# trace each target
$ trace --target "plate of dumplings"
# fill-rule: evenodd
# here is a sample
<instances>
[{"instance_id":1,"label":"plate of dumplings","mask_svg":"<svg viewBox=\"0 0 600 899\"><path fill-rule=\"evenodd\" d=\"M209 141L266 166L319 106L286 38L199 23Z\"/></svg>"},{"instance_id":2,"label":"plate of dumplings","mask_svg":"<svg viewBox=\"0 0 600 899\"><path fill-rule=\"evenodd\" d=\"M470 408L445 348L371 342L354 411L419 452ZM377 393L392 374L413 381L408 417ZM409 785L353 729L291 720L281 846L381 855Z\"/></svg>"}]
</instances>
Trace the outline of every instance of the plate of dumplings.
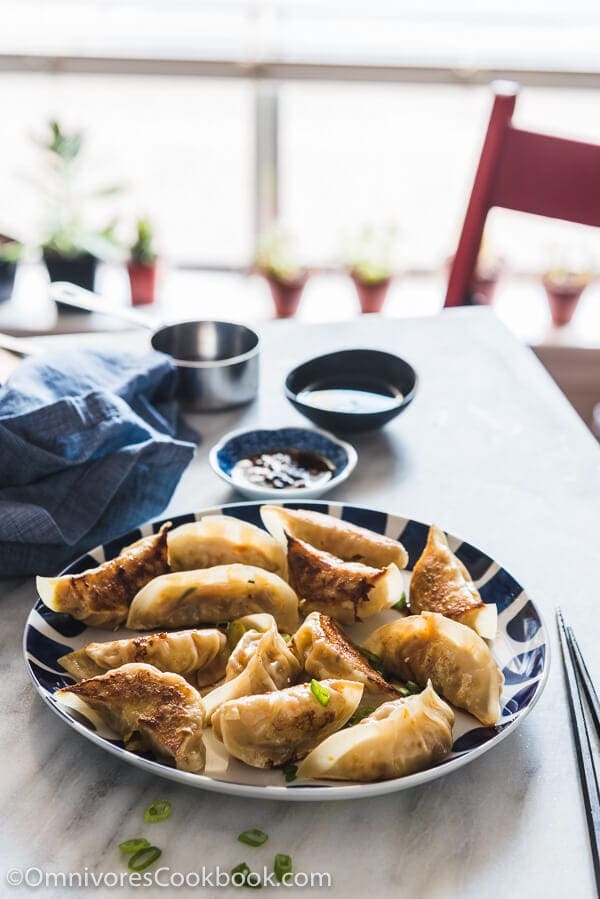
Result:
<instances>
[{"instance_id":1,"label":"plate of dumplings","mask_svg":"<svg viewBox=\"0 0 600 899\"><path fill-rule=\"evenodd\" d=\"M515 729L536 703L546 683L549 666L549 637L538 609L515 579L484 552L433 525L351 505L319 502L263 505L251 502L209 509L146 525L88 553L56 577L37 577L38 599L29 616L24 635L25 660L33 683L49 707L77 732L127 763L194 787L235 795L302 801L368 797L408 788L447 774L490 749Z\"/></svg>"}]
</instances>

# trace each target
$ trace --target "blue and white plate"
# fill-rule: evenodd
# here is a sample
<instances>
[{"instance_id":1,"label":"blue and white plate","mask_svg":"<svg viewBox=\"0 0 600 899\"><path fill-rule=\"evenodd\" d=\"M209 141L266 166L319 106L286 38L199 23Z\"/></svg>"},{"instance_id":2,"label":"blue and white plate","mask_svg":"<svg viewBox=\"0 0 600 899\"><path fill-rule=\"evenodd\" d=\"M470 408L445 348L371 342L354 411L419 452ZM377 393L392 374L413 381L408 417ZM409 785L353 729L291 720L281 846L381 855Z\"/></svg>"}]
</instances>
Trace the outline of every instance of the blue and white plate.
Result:
<instances>
[{"instance_id":1,"label":"blue and white plate","mask_svg":"<svg viewBox=\"0 0 600 899\"><path fill-rule=\"evenodd\" d=\"M24 654L29 673L37 689L49 707L77 732L124 761L155 774L195 787L232 795L283 800L309 800L364 798L405 789L440 777L467 763L495 746L516 728L537 702L546 683L549 667L549 640L542 618L534 603L509 573L480 550L455 537L449 537L450 546L468 569L484 601L497 604L499 622L498 637L489 645L505 676L501 719L495 727L484 727L466 713L456 709L453 751L444 761L428 770L401 778L369 784L343 784L321 781L296 781L287 785L280 770L261 771L228 757L209 731L207 735L207 768L205 774L199 775L180 771L125 749L123 743L96 717L70 709L55 699L55 691L73 681L58 663L59 657L92 641L107 641L134 634L123 629L116 633L90 628L66 615L52 612L38 599L28 618L24 635ZM286 506L324 511L348 521L401 540L409 555L409 565L405 574L407 584L413 567L425 545L428 527L422 523L377 511L341 504L285 502ZM101 546L74 562L64 573L79 573L117 555L123 547L157 530L163 522L154 522ZM260 526L259 503L252 502L214 508L172 518L175 526L220 512ZM368 632L397 616L397 612L387 611L347 631L359 642L363 642Z\"/></svg>"}]
</instances>

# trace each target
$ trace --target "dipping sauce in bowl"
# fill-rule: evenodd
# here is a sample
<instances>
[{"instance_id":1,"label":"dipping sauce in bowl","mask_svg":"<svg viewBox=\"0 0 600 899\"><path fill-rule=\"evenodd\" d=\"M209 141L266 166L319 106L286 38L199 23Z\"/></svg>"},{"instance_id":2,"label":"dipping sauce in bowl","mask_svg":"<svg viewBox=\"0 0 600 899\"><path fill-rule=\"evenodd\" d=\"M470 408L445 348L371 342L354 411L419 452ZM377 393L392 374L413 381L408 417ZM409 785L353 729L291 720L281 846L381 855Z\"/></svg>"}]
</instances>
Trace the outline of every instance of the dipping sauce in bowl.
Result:
<instances>
[{"instance_id":1,"label":"dipping sauce in bowl","mask_svg":"<svg viewBox=\"0 0 600 899\"><path fill-rule=\"evenodd\" d=\"M335 412L360 414L384 412L394 408L403 402L404 396L398 389L391 385L378 381L366 381L362 379L359 384L355 385L348 381L343 385L335 382L325 381L318 382L300 391L297 395L298 401L314 408Z\"/></svg>"},{"instance_id":2,"label":"dipping sauce in bowl","mask_svg":"<svg viewBox=\"0 0 600 899\"><path fill-rule=\"evenodd\" d=\"M307 450L289 449L281 449L268 452L255 453L237 462L231 473L234 483L244 480L256 486L266 486L277 489L304 488L319 486L332 478L335 472L335 468L330 461L323 456Z\"/></svg>"},{"instance_id":3,"label":"dipping sauce in bowl","mask_svg":"<svg viewBox=\"0 0 600 899\"><path fill-rule=\"evenodd\" d=\"M375 349L349 349L331 353L311 359L293 369L287 376L284 387L287 398L296 409L319 426L333 432L356 432L373 430L386 424L407 408L414 398L417 385L417 373L407 361L391 353Z\"/></svg>"},{"instance_id":4,"label":"dipping sauce in bowl","mask_svg":"<svg viewBox=\"0 0 600 899\"><path fill-rule=\"evenodd\" d=\"M317 498L340 485L350 476L357 463L357 453L352 445L326 432L311 428L289 426L271 429L257 428L234 431L225 435L209 452L209 462L215 473L244 496L250 499L269 499L273 500Z\"/></svg>"}]
</instances>

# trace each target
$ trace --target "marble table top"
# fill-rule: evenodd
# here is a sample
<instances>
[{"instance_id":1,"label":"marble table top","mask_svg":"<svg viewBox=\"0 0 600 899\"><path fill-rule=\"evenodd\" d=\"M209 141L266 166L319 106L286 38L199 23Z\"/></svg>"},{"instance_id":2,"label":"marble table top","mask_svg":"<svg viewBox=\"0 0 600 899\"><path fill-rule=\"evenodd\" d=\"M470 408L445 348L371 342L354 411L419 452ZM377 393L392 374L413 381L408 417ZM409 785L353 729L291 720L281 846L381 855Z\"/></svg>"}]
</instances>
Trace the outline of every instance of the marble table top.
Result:
<instances>
[{"instance_id":1,"label":"marble table top","mask_svg":"<svg viewBox=\"0 0 600 899\"><path fill-rule=\"evenodd\" d=\"M73 732L45 707L28 680L21 654L21 635L34 595L31 579L0 582L3 623L0 641L3 699L0 726L0 822L1 896L174 895L239 895L239 891L210 885L176 887L189 872L228 870L244 860L255 870L271 864L276 851L291 854L296 871L329 873L331 886L292 890L303 895L437 897L586 897L595 895L592 865L553 617L558 602L577 632L595 679L600 682L598 591L600 483L600 448L530 351L520 346L488 310L455 310L435 318L392 320L371 316L332 326L280 322L264 325L260 399L245 409L194 419L205 437L167 512L178 513L238 499L208 468L207 451L221 434L234 427L302 422L282 394L282 378L290 366L312 355L342 347L373 346L397 352L413 363L421 378L415 403L383 432L355 438L360 460L353 477L330 497L440 524L485 550L516 576L543 610L553 643L553 666L545 695L520 728L492 751L449 776L408 791L365 801L298 804L244 800L186 788L126 766ZM141 834L162 847L163 882L176 872L172 887L135 885L94 887L92 875L127 872L116 844ZM146 805L159 797L171 800L174 814L164 824L144 825L142 818ZM267 846L255 850L237 843L237 834L253 826L269 833ZM79 873L69 890L54 882L32 889L45 872ZM13 869L28 874L32 887L10 887L5 879Z\"/></svg>"}]
</instances>

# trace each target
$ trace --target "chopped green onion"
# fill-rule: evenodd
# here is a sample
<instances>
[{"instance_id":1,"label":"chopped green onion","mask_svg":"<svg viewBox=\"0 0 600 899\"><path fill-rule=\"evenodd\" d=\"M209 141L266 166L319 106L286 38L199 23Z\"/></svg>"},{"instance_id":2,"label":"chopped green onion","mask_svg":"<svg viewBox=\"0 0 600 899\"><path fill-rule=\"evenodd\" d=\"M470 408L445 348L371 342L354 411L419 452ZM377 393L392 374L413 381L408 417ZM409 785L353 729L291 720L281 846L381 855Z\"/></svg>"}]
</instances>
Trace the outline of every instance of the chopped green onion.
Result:
<instances>
[{"instance_id":1,"label":"chopped green onion","mask_svg":"<svg viewBox=\"0 0 600 899\"><path fill-rule=\"evenodd\" d=\"M418 694L422 692L422 687L412 681L407 681L405 685L396 687L396 688L401 695L405 697L411 695Z\"/></svg>"},{"instance_id":2,"label":"chopped green onion","mask_svg":"<svg viewBox=\"0 0 600 899\"><path fill-rule=\"evenodd\" d=\"M129 869L136 872L143 871L156 861L162 855L162 850L155 846L147 846L134 853L129 860L128 865Z\"/></svg>"},{"instance_id":3,"label":"chopped green onion","mask_svg":"<svg viewBox=\"0 0 600 899\"><path fill-rule=\"evenodd\" d=\"M178 602L180 602L184 600L190 595L194 593L196 589L196 586L192 586L188 588L178 597Z\"/></svg>"},{"instance_id":4,"label":"chopped green onion","mask_svg":"<svg viewBox=\"0 0 600 899\"><path fill-rule=\"evenodd\" d=\"M262 886L259 875L251 871L247 863L243 862L231 869L232 882L234 886L241 886L253 889L260 889Z\"/></svg>"},{"instance_id":5,"label":"chopped green onion","mask_svg":"<svg viewBox=\"0 0 600 899\"><path fill-rule=\"evenodd\" d=\"M375 711L375 707L364 706L357 709L350 718L345 726L346 727L352 726L358 723L366 717L367 717Z\"/></svg>"},{"instance_id":6,"label":"chopped green onion","mask_svg":"<svg viewBox=\"0 0 600 899\"><path fill-rule=\"evenodd\" d=\"M298 767L299 766L289 763L282 767L282 772L284 776L286 782L289 783L295 780L297 775Z\"/></svg>"},{"instance_id":7,"label":"chopped green onion","mask_svg":"<svg viewBox=\"0 0 600 899\"><path fill-rule=\"evenodd\" d=\"M292 640L292 636L288 634L284 634L280 635L282 636L286 644L292 643L291 642Z\"/></svg>"},{"instance_id":8,"label":"chopped green onion","mask_svg":"<svg viewBox=\"0 0 600 899\"><path fill-rule=\"evenodd\" d=\"M393 604L391 608L397 611L402 611L406 610L407 606L406 592L403 592L400 599L397 603Z\"/></svg>"},{"instance_id":9,"label":"chopped green onion","mask_svg":"<svg viewBox=\"0 0 600 899\"><path fill-rule=\"evenodd\" d=\"M118 847L124 854L133 854L144 848L147 848L151 845L147 839L143 838L133 838L120 843Z\"/></svg>"},{"instance_id":10,"label":"chopped green onion","mask_svg":"<svg viewBox=\"0 0 600 899\"><path fill-rule=\"evenodd\" d=\"M144 813L144 820L149 823L155 823L165 820L171 816L172 812L172 806L170 802L166 800L160 800L149 805Z\"/></svg>"},{"instance_id":11,"label":"chopped green onion","mask_svg":"<svg viewBox=\"0 0 600 899\"><path fill-rule=\"evenodd\" d=\"M330 695L329 690L318 681L313 678L310 684L310 688L312 693L317 700L323 707L327 706L330 700Z\"/></svg>"},{"instance_id":12,"label":"chopped green onion","mask_svg":"<svg viewBox=\"0 0 600 899\"><path fill-rule=\"evenodd\" d=\"M383 673L383 665L382 661L379 656L378 656L367 649L361 646L357 646L358 651L365 657L371 666L373 668L380 673Z\"/></svg>"},{"instance_id":13,"label":"chopped green onion","mask_svg":"<svg viewBox=\"0 0 600 899\"><path fill-rule=\"evenodd\" d=\"M289 882L289 877L292 873L293 870L292 865L292 860L290 856L286 854L276 854L274 862L274 872L276 877L279 882L286 882L286 878Z\"/></svg>"},{"instance_id":14,"label":"chopped green onion","mask_svg":"<svg viewBox=\"0 0 600 899\"><path fill-rule=\"evenodd\" d=\"M250 869L247 863L243 862L238 865L232 869L230 873L233 876L237 874L241 874L245 877L249 872L250 874Z\"/></svg>"},{"instance_id":15,"label":"chopped green onion","mask_svg":"<svg viewBox=\"0 0 600 899\"><path fill-rule=\"evenodd\" d=\"M238 837L239 841L253 847L257 847L263 845L268 839L268 835L259 829L253 828L241 833Z\"/></svg>"},{"instance_id":16,"label":"chopped green onion","mask_svg":"<svg viewBox=\"0 0 600 899\"><path fill-rule=\"evenodd\" d=\"M247 583L250 584L255 584L255 580L253 579L248 579Z\"/></svg>"}]
</instances>

